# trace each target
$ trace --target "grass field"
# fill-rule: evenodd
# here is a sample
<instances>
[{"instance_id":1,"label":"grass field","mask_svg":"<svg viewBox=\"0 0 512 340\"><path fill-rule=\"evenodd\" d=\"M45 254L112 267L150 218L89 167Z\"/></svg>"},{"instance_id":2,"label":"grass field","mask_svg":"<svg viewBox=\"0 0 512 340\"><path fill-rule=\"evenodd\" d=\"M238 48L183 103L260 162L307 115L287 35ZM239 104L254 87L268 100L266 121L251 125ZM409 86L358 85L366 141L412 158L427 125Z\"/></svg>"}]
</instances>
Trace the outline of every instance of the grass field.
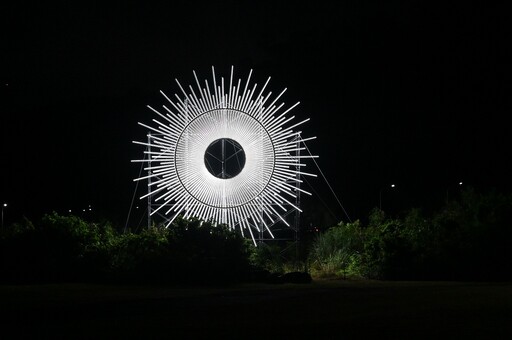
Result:
<instances>
[{"instance_id":1,"label":"grass field","mask_svg":"<svg viewBox=\"0 0 512 340\"><path fill-rule=\"evenodd\" d=\"M235 339L254 338L292 338L351 339L372 337L389 338L512 338L512 284L500 283L337 281L318 280L308 285L285 284L281 285L241 285L225 288L183 288L156 286L114 286L79 284L0 286L0 338L156 338L231 338Z\"/></svg>"}]
</instances>

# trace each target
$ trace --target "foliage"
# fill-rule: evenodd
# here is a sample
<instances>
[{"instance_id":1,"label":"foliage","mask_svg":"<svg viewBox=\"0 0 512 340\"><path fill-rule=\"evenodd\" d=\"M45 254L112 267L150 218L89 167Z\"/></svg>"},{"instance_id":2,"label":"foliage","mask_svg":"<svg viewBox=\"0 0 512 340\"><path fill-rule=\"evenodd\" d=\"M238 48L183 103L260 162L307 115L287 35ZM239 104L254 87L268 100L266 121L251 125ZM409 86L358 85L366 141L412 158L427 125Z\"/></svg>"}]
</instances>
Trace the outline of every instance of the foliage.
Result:
<instances>
[{"instance_id":1,"label":"foliage","mask_svg":"<svg viewBox=\"0 0 512 340\"><path fill-rule=\"evenodd\" d=\"M75 216L61 216L55 213L45 215L41 220L34 223L25 218L0 230L0 282L52 282L73 281L187 283L199 284L243 281L259 268L278 274L302 269L305 262L316 276L360 277L378 279L511 280L512 273L509 269L512 253L509 243L512 237L512 196L492 192L481 195L470 188L462 192L460 199L448 201L440 211L429 217L423 215L420 209L412 209L399 217L390 217L377 208L370 213L367 226L360 222L348 223L342 222L318 235L308 246L307 263L303 251L288 244L265 244L255 248L238 233L231 232L226 226L215 226L209 222L179 218L168 228L157 226L135 233L118 233L108 222L100 223L87 222Z\"/></svg>"},{"instance_id":2,"label":"foliage","mask_svg":"<svg viewBox=\"0 0 512 340\"><path fill-rule=\"evenodd\" d=\"M245 279L250 269L249 259L250 247L246 240L237 233L230 232L226 226L215 226L211 223L194 220L177 219L170 228L156 227L136 233L116 233L109 223L100 224L89 223L75 216L63 216L54 213L43 216L40 222L33 224L25 219L2 230L0 236L0 269L3 274L3 281L16 282L97 281L184 283L201 284L205 283L228 282Z\"/></svg>"},{"instance_id":3,"label":"foliage","mask_svg":"<svg viewBox=\"0 0 512 340\"><path fill-rule=\"evenodd\" d=\"M269 244L263 243L258 245L258 247L254 248L251 254L250 259L251 263L258 267L268 271L272 273L282 274L284 271L284 259L281 253L281 247L277 244Z\"/></svg>"},{"instance_id":4,"label":"foliage","mask_svg":"<svg viewBox=\"0 0 512 340\"><path fill-rule=\"evenodd\" d=\"M343 275L356 276L360 275L358 265L361 261L361 254L364 242L364 234L359 221L352 223L341 223L318 236L311 249L310 256L310 266L313 273L322 276Z\"/></svg>"},{"instance_id":5,"label":"foliage","mask_svg":"<svg viewBox=\"0 0 512 340\"><path fill-rule=\"evenodd\" d=\"M461 200L447 202L446 206L434 218L433 224L437 229L440 254L437 255L442 258L447 258L451 260L443 264L443 268L447 276L455 278L468 279L512 279L511 271L507 269L512 259L512 252L509 245L512 235L511 223L512 219L512 197L493 192L483 195L476 193L471 187L461 193Z\"/></svg>"},{"instance_id":6,"label":"foliage","mask_svg":"<svg viewBox=\"0 0 512 340\"><path fill-rule=\"evenodd\" d=\"M419 209L412 209L400 218L389 218L380 209L375 209L370 213L368 226L364 226L359 223L341 223L322 234L314 242L309 257L315 275L344 275L386 279L440 279L459 280L508 279L512 278L512 272L507 269L512 258L512 252L508 246L512 233L510 226L512 219L512 197L495 193L477 194L473 189L469 188L462 192L460 201L448 201L443 209L430 218L425 217Z\"/></svg>"},{"instance_id":7,"label":"foliage","mask_svg":"<svg viewBox=\"0 0 512 340\"><path fill-rule=\"evenodd\" d=\"M1 265L6 278L14 281L37 280L45 281L50 280L70 280L85 279L95 275L106 268L107 262L106 252L113 235L113 228L108 224L98 224L88 223L75 216L60 216L55 213L44 215L40 223L35 224L24 218L21 223L16 223L2 230L0 241L2 250L1 255Z\"/></svg>"}]
</instances>

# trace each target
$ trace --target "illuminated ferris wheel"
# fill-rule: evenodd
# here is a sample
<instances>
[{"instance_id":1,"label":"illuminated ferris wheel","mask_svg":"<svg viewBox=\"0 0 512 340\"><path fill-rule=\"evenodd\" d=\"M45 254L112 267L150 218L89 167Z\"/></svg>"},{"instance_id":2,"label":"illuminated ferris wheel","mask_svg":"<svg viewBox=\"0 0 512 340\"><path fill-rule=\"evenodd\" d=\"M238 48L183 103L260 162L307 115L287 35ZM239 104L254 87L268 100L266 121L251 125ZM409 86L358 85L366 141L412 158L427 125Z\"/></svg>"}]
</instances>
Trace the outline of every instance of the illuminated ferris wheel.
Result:
<instances>
[{"instance_id":1,"label":"illuminated ferris wheel","mask_svg":"<svg viewBox=\"0 0 512 340\"><path fill-rule=\"evenodd\" d=\"M207 80L201 85L195 72L193 72L197 87L189 86L187 90L176 80L182 95L175 94L173 99L160 90L167 102L160 110L148 106L159 119L153 119L151 125L139 124L149 130L147 142L133 141L146 147L144 159L132 161L147 163L148 174L134 180L148 180L148 193L140 199L152 197L158 205L150 214L164 211L167 217L166 228L181 214L186 218L193 217L227 225L232 229L238 229L244 235L249 234L255 243L254 232L266 232L273 238L271 226L279 221L289 225L284 217L291 208L301 211L295 199L300 193L311 194L300 188L301 176L317 176L303 171L303 159L317 157L310 154L301 154L301 150L308 150L305 142L316 137L303 138L297 128L310 119L294 122L295 117L287 115L299 102L287 108L279 100L286 90L274 97L266 90L270 77L260 89L251 83L252 69L245 81L234 79L234 70L232 66L229 81L215 75L213 66L211 83Z\"/></svg>"}]
</instances>

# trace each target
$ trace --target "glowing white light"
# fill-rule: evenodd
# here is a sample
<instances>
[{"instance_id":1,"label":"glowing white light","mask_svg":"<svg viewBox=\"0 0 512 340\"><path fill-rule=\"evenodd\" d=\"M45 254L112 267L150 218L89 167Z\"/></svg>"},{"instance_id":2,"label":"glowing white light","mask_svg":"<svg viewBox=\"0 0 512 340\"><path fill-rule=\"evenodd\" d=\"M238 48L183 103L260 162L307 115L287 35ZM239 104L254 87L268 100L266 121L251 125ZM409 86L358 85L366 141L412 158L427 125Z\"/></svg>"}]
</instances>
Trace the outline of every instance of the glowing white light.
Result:
<instances>
[{"instance_id":1,"label":"glowing white light","mask_svg":"<svg viewBox=\"0 0 512 340\"><path fill-rule=\"evenodd\" d=\"M391 188L394 188L395 186L395 184L391 184Z\"/></svg>"},{"instance_id":2,"label":"glowing white light","mask_svg":"<svg viewBox=\"0 0 512 340\"><path fill-rule=\"evenodd\" d=\"M298 176L317 176L300 170L303 159L317 156L298 155L299 151L305 149L299 144L316 137L301 139L301 131L292 131L310 119L293 124L294 116L286 117L287 113L300 103L283 110L284 103L276 104L286 89L271 101L271 92L265 93L270 77L259 91L257 84L251 85L252 69L243 85L241 78L234 84L232 66L228 85L222 76L219 81L212 66L212 84L205 80L202 88L194 70L197 89L189 85L187 93L177 79L176 82L182 93L181 97L175 94L175 101L161 91L168 103L160 111L148 106L160 119L153 119L154 125L138 124L150 130L149 142L133 142L147 147L147 158L131 162L149 162L145 170L151 173L134 180L148 180L149 193L141 197L155 196L155 201L161 204L151 215L165 207L169 208L164 214L173 214L166 226L170 225L179 214L228 225L232 229L238 228L242 234L247 230L254 242L253 229L259 232L262 228L273 236L268 225L280 220L288 225L284 218L288 205L300 211L292 202L299 191L311 195L306 191L296 188L294 182L301 182ZM245 165L236 176L229 178L219 178L211 174L205 165L205 154L209 146L218 139L230 139L238 143L245 154Z\"/></svg>"}]
</instances>

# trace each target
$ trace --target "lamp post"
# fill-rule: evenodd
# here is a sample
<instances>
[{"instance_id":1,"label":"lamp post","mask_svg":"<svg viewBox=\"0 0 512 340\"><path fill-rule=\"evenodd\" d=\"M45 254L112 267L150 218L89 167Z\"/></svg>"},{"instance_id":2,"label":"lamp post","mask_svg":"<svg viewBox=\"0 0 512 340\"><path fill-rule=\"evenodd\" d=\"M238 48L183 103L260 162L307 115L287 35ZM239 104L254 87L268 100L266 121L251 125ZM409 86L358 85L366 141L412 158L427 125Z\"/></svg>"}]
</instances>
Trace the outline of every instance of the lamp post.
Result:
<instances>
[{"instance_id":1,"label":"lamp post","mask_svg":"<svg viewBox=\"0 0 512 340\"><path fill-rule=\"evenodd\" d=\"M8 207L7 206L7 203L3 203L2 205L1 216L1 226L3 229L4 225L4 208Z\"/></svg>"},{"instance_id":2,"label":"lamp post","mask_svg":"<svg viewBox=\"0 0 512 340\"><path fill-rule=\"evenodd\" d=\"M383 187L382 187L379 192L379 209L382 210L382 193L383 189L387 188L387 186ZM395 188L395 184L391 184L390 186L391 188Z\"/></svg>"}]
</instances>

